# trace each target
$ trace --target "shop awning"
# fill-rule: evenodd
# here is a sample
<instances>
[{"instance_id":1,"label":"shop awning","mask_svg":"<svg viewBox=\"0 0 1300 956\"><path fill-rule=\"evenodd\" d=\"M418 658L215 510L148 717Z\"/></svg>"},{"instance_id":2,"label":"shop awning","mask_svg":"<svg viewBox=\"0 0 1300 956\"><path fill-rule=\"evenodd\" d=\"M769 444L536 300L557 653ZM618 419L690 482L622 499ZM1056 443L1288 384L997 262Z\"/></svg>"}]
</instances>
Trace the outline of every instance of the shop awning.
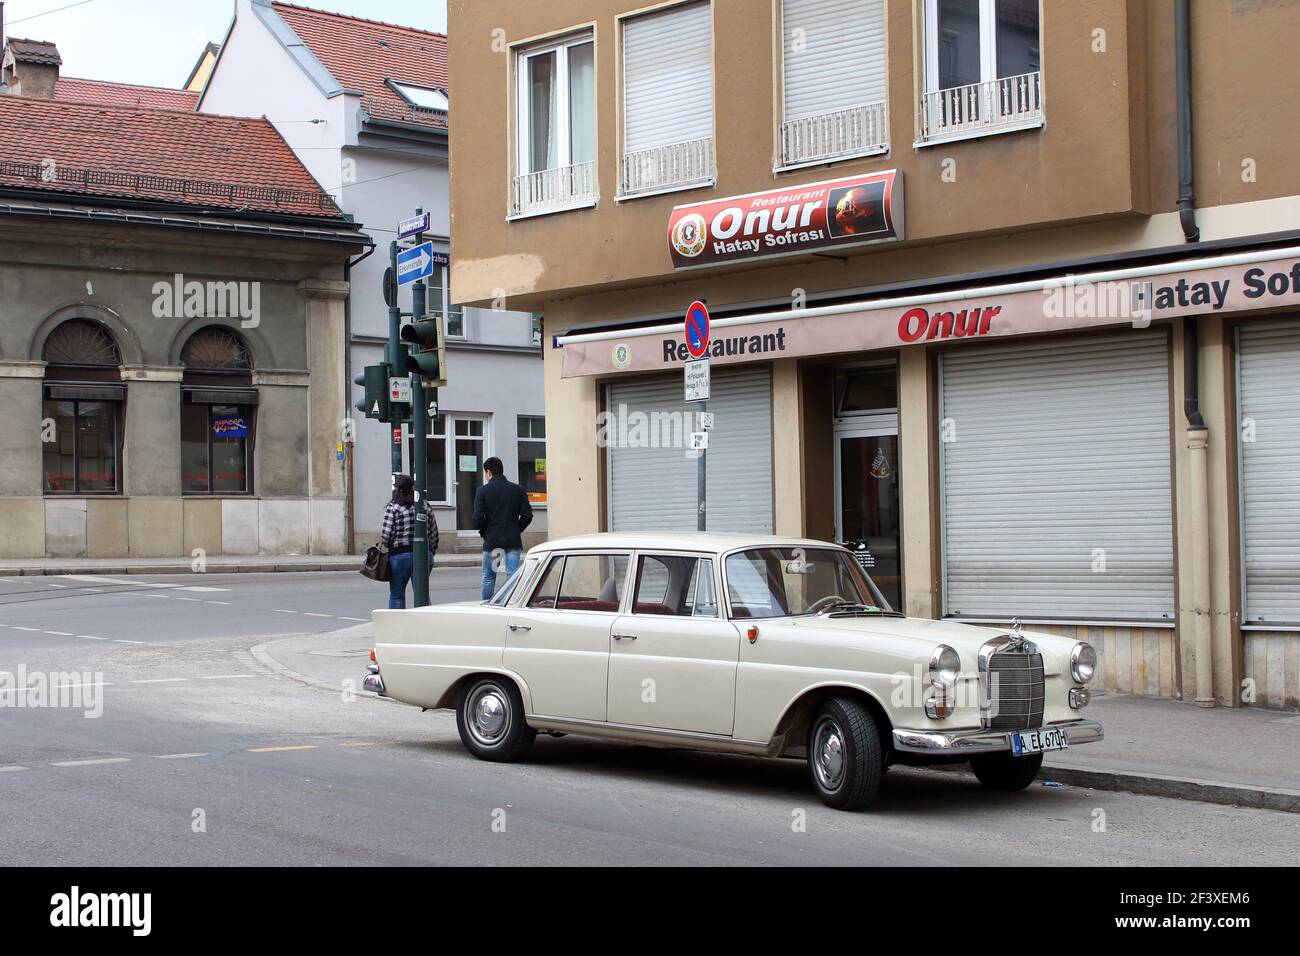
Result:
<instances>
[{"instance_id":1,"label":"shop awning","mask_svg":"<svg viewBox=\"0 0 1300 956\"><path fill-rule=\"evenodd\" d=\"M713 319L709 357L713 364L728 364L817 355L833 355L956 340L975 340L1126 325L1144 329L1154 320L1189 315L1252 311L1300 305L1300 245L1076 274L799 309L787 309ZM680 322L627 329L582 332L557 338L563 351L563 378L678 369L689 359Z\"/></svg>"}]
</instances>

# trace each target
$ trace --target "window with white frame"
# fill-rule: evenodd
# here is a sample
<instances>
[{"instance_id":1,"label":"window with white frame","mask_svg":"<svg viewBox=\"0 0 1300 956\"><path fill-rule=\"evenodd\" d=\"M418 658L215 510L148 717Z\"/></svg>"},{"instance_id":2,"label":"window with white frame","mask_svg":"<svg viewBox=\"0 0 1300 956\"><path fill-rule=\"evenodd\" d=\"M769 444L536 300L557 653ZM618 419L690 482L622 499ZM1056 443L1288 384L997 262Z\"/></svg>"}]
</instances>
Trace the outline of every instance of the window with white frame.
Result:
<instances>
[{"instance_id":1,"label":"window with white frame","mask_svg":"<svg viewBox=\"0 0 1300 956\"><path fill-rule=\"evenodd\" d=\"M594 204L596 196L595 145L595 49L593 35L586 33L517 52L516 79L517 155L510 200L511 215L523 215L560 210Z\"/></svg>"},{"instance_id":2,"label":"window with white frame","mask_svg":"<svg viewBox=\"0 0 1300 956\"><path fill-rule=\"evenodd\" d=\"M452 305L448 266L435 266L429 285L427 305L430 311L436 312L440 311L444 317L444 334L451 338L462 338L466 336L462 306Z\"/></svg>"},{"instance_id":3,"label":"window with white frame","mask_svg":"<svg viewBox=\"0 0 1300 956\"><path fill-rule=\"evenodd\" d=\"M781 0L782 59L782 114L777 168L788 168L887 151L888 145L886 102L886 56L884 0Z\"/></svg>"},{"instance_id":4,"label":"window with white frame","mask_svg":"<svg viewBox=\"0 0 1300 956\"><path fill-rule=\"evenodd\" d=\"M1043 116L1040 62L1039 0L924 0L925 36L925 82L918 113L918 145L1042 126Z\"/></svg>"},{"instance_id":5,"label":"window with white frame","mask_svg":"<svg viewBox=\"0 0 1300 956\"><path fill-rule=\"evenodd\" d=\"M532 504L544 506L547 501L546 436L544 416L517 416L519 483Z\"/></svg>"},{"instance_id":6,"label":"window with white frame","mask_svg":"<svg viewBox=\"0 0 1300 956\"><path fill-rule=\"evenodd\" d=\"M622 20L623 111L620 198L709 184L715 180L713 121L712 15L709 0L701 0Z\"/></svg>"}]
</instances>

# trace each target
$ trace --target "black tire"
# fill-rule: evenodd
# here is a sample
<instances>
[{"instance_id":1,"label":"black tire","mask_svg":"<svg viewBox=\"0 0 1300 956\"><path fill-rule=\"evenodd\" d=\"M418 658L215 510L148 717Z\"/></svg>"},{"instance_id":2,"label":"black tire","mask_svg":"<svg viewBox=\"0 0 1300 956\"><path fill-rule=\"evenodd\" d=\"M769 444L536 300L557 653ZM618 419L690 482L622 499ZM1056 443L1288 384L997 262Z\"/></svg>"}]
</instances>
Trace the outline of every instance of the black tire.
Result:
<instances>
[{"instance_id":1,"label":"black tire","mask_svg":"<svg viewBox=\"0 0 1300 956\"><path fill-rule=\"evenodd\" d=\"M808 740L808 760L809 776L814 790L826 805L839 810L855 810L870 804L876 797L883 771L883 761L879 730L871 712L862 704L850 698L837 697L827 700L816 713L810 726Z\"/></svg>"},{"instance_id":2,"label":"black tire","mask_svg":"<svg viewBox=\"0 0 1300 956\"><path fill-rule=\"evenodd\" d=\"M1043 760L1043 753L1020 757L1007 753L991 753L972 756L970 763L975 775L983 786L989 789L1001 791L1016 791L1023 790L1031 784L1040 770Z\"/></svg>"},{"instance_id":3,"label":"black tire","mask_svg":"<svg viewBox=\"0 0 1300 956\"><path fill-rule=\"evenodd\" d=\"M457 726L462 743L471 754L482 760L503 762L517 760L529 750L538 732L526 724L521 694L513 681L503 677L486 676L469 681L457 705Z\"/></svg>"}]
</instances>

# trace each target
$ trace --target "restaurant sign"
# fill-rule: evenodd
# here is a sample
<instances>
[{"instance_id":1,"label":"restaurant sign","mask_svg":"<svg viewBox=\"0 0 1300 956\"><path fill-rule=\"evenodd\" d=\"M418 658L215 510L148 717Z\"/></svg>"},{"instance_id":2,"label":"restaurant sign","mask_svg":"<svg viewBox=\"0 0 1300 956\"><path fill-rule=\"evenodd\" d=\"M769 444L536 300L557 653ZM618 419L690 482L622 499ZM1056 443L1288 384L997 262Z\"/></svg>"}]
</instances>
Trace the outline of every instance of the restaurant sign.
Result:
<instances>
[{"instance_id":1,"label":"restaurant sign","mask_svg":"<svg viewBox=\"0 0 1300 956\"><path fill-rule=\"evenodd\" d=\"M1111 326L1149 327L1156 320L1199 314L1224 314L1300 306L1300 248L1289 248L1266 254L1254 252L1203 258L1162 266L1031 281L742 316L714 316L710 341L704 358L717 365L816 355L830 355L930 344L952 344L1026 334L1056 333ZM677 324L612 332L561 336L563 377L674 369L693 359Z\"/></svg>"},{"instance_id":2,"label":"restaurant sign","mask_svg":"<svg viewBox=\"0 0 1300 956\"><path fill-rule=\"evenodd\" d=\"M675 269L687 269L780 256L788 256L903 239L902 181L900 172L892 170L675 207L671 215L668 231L669 249Z\"/></svg>"}]
</instances>

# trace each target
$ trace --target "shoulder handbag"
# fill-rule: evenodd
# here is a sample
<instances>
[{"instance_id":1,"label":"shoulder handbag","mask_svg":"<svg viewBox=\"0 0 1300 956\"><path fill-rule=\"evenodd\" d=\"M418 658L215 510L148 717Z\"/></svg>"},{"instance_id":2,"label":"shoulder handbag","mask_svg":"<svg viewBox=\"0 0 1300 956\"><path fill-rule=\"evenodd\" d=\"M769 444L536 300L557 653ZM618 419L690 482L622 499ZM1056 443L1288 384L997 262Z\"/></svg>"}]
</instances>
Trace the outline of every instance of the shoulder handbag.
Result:
<instances>
[{"instance_id":1,"label":"shoulder handbag","mask_svg":"<svg viewBox=\"0 0 1300 956\"><path fill-rule=\"evenodd\" d=\"M388 582L391 578L388 549L382 545L376 545L368 548L360 573L364 576L376 581Z\"/></svg>"}]
</instances>

